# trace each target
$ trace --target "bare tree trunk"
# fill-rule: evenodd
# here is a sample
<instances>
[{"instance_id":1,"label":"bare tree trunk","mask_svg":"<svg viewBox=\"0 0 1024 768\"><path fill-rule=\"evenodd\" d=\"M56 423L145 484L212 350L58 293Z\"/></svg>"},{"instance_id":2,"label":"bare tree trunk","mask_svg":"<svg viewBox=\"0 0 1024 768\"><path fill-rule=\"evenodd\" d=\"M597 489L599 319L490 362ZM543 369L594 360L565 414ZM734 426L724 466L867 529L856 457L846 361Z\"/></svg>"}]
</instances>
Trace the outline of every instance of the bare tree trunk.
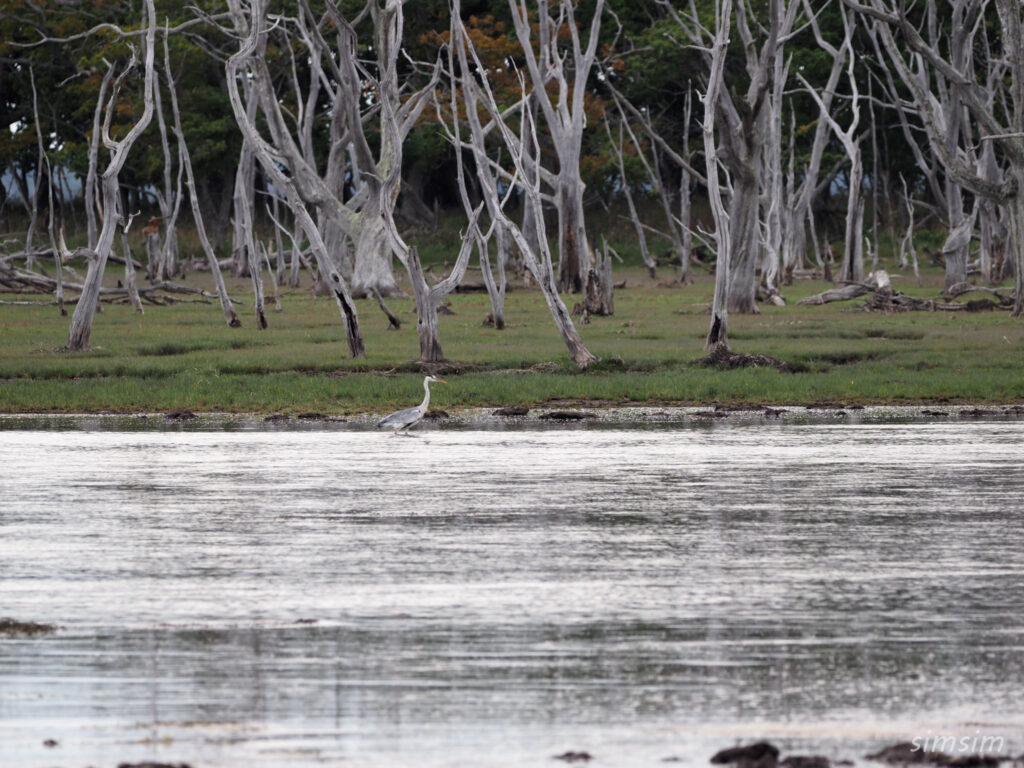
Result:
<instances>
[{"instance_id":1,"label":"bare tree trunk","mask_svg":"<svg viewBox=\"0 0 1024 768\"><path fill-rule=\"evenodd\" d=\"M705 109L715 109L720 126L720 149L715 154L729 171L733 186L728 218L730 228L728 261L730 265L727 294L730 312L756 313L756 267L760 264L763 244L759 229L759 185L761 178L762 145L767 139L768 101L777 59L783 55L784 45L793 27L800 0L769 0L767 26L748 0L737 0L736 29L743 50L748 81L745 94L734 96L727 87L720 87L715 102L705 102ZM693 18L688 24L666 3L667 10L700 51L711 70L714 44L706 40L707 34L699 19ZM696 6L691 4L691 14L697 14ZM754 29L762 34L759 42Z\"/></svg>"},{"instance_id":2,"label":"bare tree trunk","mask_svg":"<svg viewBox=\"0 0 1024 768\"><path fill-rule=\"evenodd\" d=\"M176 93L176 87L171 71L169 53L166 34L164 40L164 70L168 83L174 121L173 129L179 148L181 167L185 173L185 181L192 213L199 238L212 273L221 306L228 327L240 327L241 323L233 307L213 248L208 238L202 214L189 152L182 129Z\"/></svg>"},{"instance_id":3,"label":"bare tree trunk","mask_svg":"<svg viewBox=\"0 0 1024 768\"><path fill-rule=\"evenodd\" d=\"M504 311L504 302L507 285L505 263L508 237L503 227L497 226L495 233L497 244L497 260L498 280L494 278L488 252L489 245L487 240L481 236L477 237L476 241L480 259L483 279L488 292L491 307L490 322L497 331L505 328ZM475 231L479 236L479 229Z\"/></svg>"},{"instance_id":4,"label":"bare tree trunk","mask_svg":"<svg viewBox=\"0 0 1024 768\"><path fill-rule=\"evenodd\" d=\"M26 269L32 271L35 267L35 256L33 248L33 241L38 221L39 209L45 160L45 150L39 118L38 102L33 69L30 65L29 70L33 102L34 119L37 136L37 157L34 178L34 182L29 211L29 221L26 234L25 245ZM52 178L47 178L48 187L53 184ZM24 202L29 206L29 199Z\"/></svg>"},{"instance_id":5,"label":"bare tree trunk","mask_svg":"<svg viewBox=\"0 0 1024 768\"><path fill-rule=\"evenodd\" d=\"M257 245L261 256L266 265L272 288L275 310L279 312L282 311L282 308L276 275L275 267L271 262L270 257L265 245L262 241L258 241Z\"/></svg>"},{"instance_id":6,"label":"bare tree trunk","mask_svg":"<svg viewBox=\"0 0 1024 768\"><path fill-rule=\"evenodd\" d=\"M614 314L614 286L612 280L612 271L611 256L606 241L602 249L593 254L594 260L588 271L584 291L583 314L586 319L589 315L610 316Z\"/></svg>"},{"instance_id":7,"label":"bare tree trunk","mask_svg":"<svg viewBox=\"0 0 1024 768\"><path fill-rule=\"evenodd\" d=\"M410 247L408 259L408 269L415 297L417 310L417 332L419 340L420 360L424 362L440 362L445 360L441 345L438 314L438 303L431 300L430 290L422 270L417 250Z\"/></svg>"},{"instance_id":8,"label":"bare tree trunk","mask_svg":"<svg viewBox=\"0 0 1024 768\"><path fill-rule=\"evenodd\" d=\"M132 306L138 314L144 314L144 311L138 291L137 283L132 254L128 241L127 234L127 228L121 230L122 245L125 258L125 287L130 302Z\"/></svg>"},{"instance_id":9,"label":"bare tree trunk","mask_svg":"<svg viewBox=\"0 0 1024 768\"><path fill-rule=\"evenodd\" d=\"M56 300L61 316L66 316L67 312L64 304L62 252L58 246L55 225L55 216L53 174L53 169L45 149L38 109L38 97L33 73L30 68L30 77L35 115L35 125L40 159L38 175L41 171L44 163L47 171L47 176L50 181L48 185L48 232L56 268Z\"/></svg>"},{"instance_id":10,"label":"bare tree trunk","mask_svg":"<svg viewBox=\"0 0 1024 768\"><path fill-rule=\"evenodd\" d=\"M1009 246L1014 258L1014 276L1015 292L1014 305L1011 316L1020 317L1024 312L1024 195L1018 194L1009 200L1007 204L1009 239ZM1013 169L1014 181L1018 190L1024 189L1024 168L1016 165ZM1024 107L1024 103L1018 105Z\"/></svg>"},{"instance_id":11,"label":"bare tree trunk","mask_svg":"<svg viewBox=\"0 0 1024 768\"><path fill-rule=\"evenodd\" d=\"M539 251L541 238L547 238L546 226L543 218L538 219L534 207L526 202L524 193L522 220L521 230L526 241L533 248L535 253ZM540 160L531 143L527 142L523 148L523 157L524 179L526 185L532 185L538 183L540 176L539 164ZM528 97L535 102L538 97L534 93Z\"/></svg>"},{"instance_id":12,"label":"bare tree trunk","mask_svg":"<svg viewBox=\"0 0 1024 768\"><path fill-rule=\"evenodd\" d=\"M585 251L587 246L582 203L583 190L582 182L577 186L574 178L561 182L558 195L558 209L561 235L558 286L560 290L575 293L581 292L583 283L582 276L588 268L588 261Z\"/></svg>"},{"instance_id":13,"label":"bare tree trunk","mask_svg":"<svg viewBox=\"0 0 1024 768\"><path fill-rule=\"evenodd\" d=\"M265 91L268 87L257 51L261 49L262 28L265 10L257 5L252 10L249 27L238 51L229 58L226 69L229 97L236 121L266 173L277 187L284 192L290 208L310 241L321 275L328 283L344 320L349 351L352 357L366 357L355 305L345 280L330 259L318 228L296 186L297 173L286 175L278 161L279 155L258 132L239 93L240 75L247 70L252 76L254 87L264 89L263 96L271 96ZM303 175L302 184L313 181ZM241 19L239 8L235 5L234 11Z\"/></svg>"},{"instance_id":14,"label":"bare tree trunk","mask_svg":"<svg viewBox=\"0 0 1024 768\"><path fill-rule=\"evenodd\" d=\"M177 264L177 245L176 220L180 208L181 184L180 151L177 190L172 189L172 160L162 106L162 98L158 84L154 91L155 113L160 136L164 161L163 166L163 190L158 190L156 195L164 228L163 242L158 243L156 260L157 264L156 279L164 280L174 274Z\"/></svg>"},{"instance_id":15,"label":"bare tree trunk","mask_svg":"<svg viewBox=\"0 0 1024 768\"><path fill-rule=\"evenodd\" d=\"M483 105L513 161L520 178L526 179L523 147L530 142L534 143L533 152L538 153L536 126L529 100L522 97L521 136L516 136L502 117L500 110L486 80L478 81L470 73L482 69L468 33L460 17L461 9L458 0L453 0L451 44L458 56L459 67L457 72L450 53L448 69L449 76L461 86L471 135L467 148L473 150L477 176L488 212L495 225L505 227L522 254L527 268L536 280L574 362L581 370L588 367L598 359L586 349L556 288L550 252L545 237L539 240L540 251L535 251L519 227L505 214L491 162L487 155L485 135L478 108ZM526 204L533 207L535 220L543 218L539 175L533 184L522 184ZM449 135L457 147L464 147L458 135L458 112L453 110L454 129ZM474 70L468 65L471 56L475 66Z\"/></svg>"},{"instance_id":16,"label":"bare tree trunk","mask_svg":"<svg viewBox=\"0 0 1024 768\"><path fill-rule=\"evenodd\" d=\"M716 21L715 34L710 51L710 69L707 88L703 98L704 112L702 128L709 200L715 224L715 237L717 255L715 285L711 314L711 322L705 348L711 353L720 348L728 349L728 294L730 271L731 233L719 186L719 150L715 140L715 128L716 106L723 88L724 66L731 22L732 7L731 0L715 0Z\"/></svg>"},{"instance_id":17,"label":"bare tree trunk","mask_svg":"<svg viewBox=\"0 0 1024 768\"><path fill-rule=\"evenodd\" d=\"M856 134L860 119L860 96L854 71L855 57L852 46L852 26L844 7L840 6L844 27L844 40L839 50L833 55L838 59L846 62L848 80L851 92L850 101L851 116L849 126L843 130L826 105L822 97L802 76L797 75L819 107L822 116L828 123L849 157L850 166L847 195L847 209L843 260L840 272L840 280L859 283L864 277L863 252L863 210L862 197L863 165L859 138ZM830 53L836 50L822 40L818 33L818 42Z\"/></svg>"},{"instance_id":18,"label":"bare tree trunk","mask_svg":"<svg viewBox=\"0 0 1024 768\"><path fill-rule=\"evenodd\" d=\"M917 284L921 285L916 249L914 245L914 235L915 223L913 201L909 193L905 178L901 175L901 179L904 195L907 225L900 243L899 264L900 268L906 268L909 258Z\"/></svg>"},{"instance_id":19,"label":"bare tree trunk","mask_svg":"<svg viewBox=\"0 0 1024 768\"><path fill-rule=\"evenodd\" d=\"M88 270L77 306L72 318L67 347L72 350L85 350L89 348L92 327L107 258L110 254L119 218L118 211L119 186L118 175L132 146L148 125L152 117L153 109L155 27L155 9L152 0L145 0L146 29L144 51L145 61L144 112L122 140L114 141L109 134L110 123L121 82L135 63L134 57L115 84L110 98L106 106L102 140L111 153L111 159L102 176L103 212L103 226L95 249L90 252Z\"/></svg>"},{"instance_id":20,"label":"bare tree trunk","mask_svg":"<svg viewBox=\"0 0 1024 768\"><path fill-rule=\"evenodd\" d=\"M650 253L648 248L645 231L634 202L630 183L626 176L623 147L624 133L622 124L619 125L618 140L614 139L606 116L605 127L609 143L615 154L623 190L630 215L630 219L640 247L641 256L651 278L656 280L656 272L657 262ZM638 145L637 152L641 151ZM590 277L588 271L588 282Z\"/></svg>"},{"instance_id":21,"label":"bare tree trunk","mask_svg":"<svg viewBox=\"0 0 1024 768\"><path fill-rule=\"evenodd\" d=\"M604 0L596 0L586 45L582 43L575 19L575 3L571 0L559 0L559 17L557 21L550 18L548 0L538 0L536 29L531 23L526 0L509 0L513 23L526 62L526 70L558 159L559 170L554 179L555 195L560 225L559 290L579 292L586 269L588 240L584 221L583 200L584 184L580 171L580 159L585 122L584 99L586 84L595 60ZM563 55L558 46L559 35L563 33L571 39L571 50ZM548 94L553 81L554 104ZM535 210L534 217L543 216Z\"/></svg>"}]
</instances>

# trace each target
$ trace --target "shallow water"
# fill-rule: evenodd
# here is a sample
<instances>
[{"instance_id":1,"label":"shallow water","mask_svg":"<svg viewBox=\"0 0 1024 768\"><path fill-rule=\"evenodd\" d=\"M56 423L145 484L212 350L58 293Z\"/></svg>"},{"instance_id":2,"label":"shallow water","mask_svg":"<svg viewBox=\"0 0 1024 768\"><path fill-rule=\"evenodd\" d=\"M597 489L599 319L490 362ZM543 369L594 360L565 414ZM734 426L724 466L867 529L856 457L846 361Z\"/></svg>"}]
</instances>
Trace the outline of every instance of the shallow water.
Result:
<instances>
[{"instance_id":1,"label":"shallow water","mask_svg":"<svg viewBox=\"0 0 1024 768\"><path fill-rule=\"evenodd\" d=\"M853 758L896 740L958 738L971 751L1024 752L1024 423L671 424L648 428L426 429L414 440L359 429L138 431L0 429L0 616L60 624L59 632L39 638L0 638L0 765L112 766L122 761L163 760L202 766L537 766L568 750L588 750L600 766L660 765L667 757L703 767L712 752L741 740L767 736L789 752Z\"/></svg>"}]
</instances>

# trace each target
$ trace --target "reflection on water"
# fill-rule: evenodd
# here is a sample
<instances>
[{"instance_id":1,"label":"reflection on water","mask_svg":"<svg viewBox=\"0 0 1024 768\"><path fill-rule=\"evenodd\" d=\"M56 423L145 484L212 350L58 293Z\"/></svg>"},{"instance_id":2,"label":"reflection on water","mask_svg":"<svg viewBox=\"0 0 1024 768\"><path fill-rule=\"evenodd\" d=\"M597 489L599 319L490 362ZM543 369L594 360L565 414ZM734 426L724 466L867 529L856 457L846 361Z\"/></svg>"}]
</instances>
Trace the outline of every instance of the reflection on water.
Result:
<instances>
[{"instance_id":1,"label":"reflection on water","mask_svg":"<svg viewBox=\"0 0 1024 768\"><path fill-rule=\"evenodd\" d=\"M0 734L5 766L113 764L155 758L203 765L536 766L567 750L587 750L603 765L656 765L669 756L695 766L738 739L770 736L786 750L856 758L881 743L940 734L1001 736L1008 755L1024 751L1024 521L1018 512L1024 489L1024 423L971 424L748 425L710 429L426 430L418 440L356 430L214 432L0 431L0 614L62 625L54 636L0 639Z\"/></svg>"}]
</instances>

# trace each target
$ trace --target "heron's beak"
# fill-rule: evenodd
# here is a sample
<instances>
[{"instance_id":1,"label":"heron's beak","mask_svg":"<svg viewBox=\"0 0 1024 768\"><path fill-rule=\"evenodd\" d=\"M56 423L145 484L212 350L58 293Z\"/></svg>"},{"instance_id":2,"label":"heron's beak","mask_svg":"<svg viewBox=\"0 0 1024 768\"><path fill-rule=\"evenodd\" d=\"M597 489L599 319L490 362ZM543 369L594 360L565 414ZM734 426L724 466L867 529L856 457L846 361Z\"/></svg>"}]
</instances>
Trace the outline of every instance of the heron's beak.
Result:
<instances>
[{"instance_id":1,"label":"heron's beak","mask_svg":"<svg viewBox=\"0 0 1024 768\"><path fill-rule=\"evenodd\" d=\"M434 379L435 383L443 383L447 384L448 382L445 380L437 378Z\"/></svg>"}]
</instances>

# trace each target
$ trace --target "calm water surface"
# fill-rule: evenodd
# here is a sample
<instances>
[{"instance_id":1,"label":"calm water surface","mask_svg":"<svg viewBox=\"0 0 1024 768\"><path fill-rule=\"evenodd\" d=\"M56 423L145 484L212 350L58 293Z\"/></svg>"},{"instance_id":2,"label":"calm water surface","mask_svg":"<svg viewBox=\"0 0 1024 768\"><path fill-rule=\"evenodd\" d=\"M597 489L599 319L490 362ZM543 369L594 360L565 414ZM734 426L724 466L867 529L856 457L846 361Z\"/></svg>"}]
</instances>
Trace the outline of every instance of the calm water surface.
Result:
<instances>
[{"instance_id":1,"label":"calm water surface","mask_svg":"<svg viewBox=\"0 0 1024 768\"><path fill-rule=\"evenodd\" d=\"M0 616L60 624L60 632L40 638L0 638L0 766L113 766L122 761L163 760L202 766L546 766L566 750L587 750L597 766L706 765L710 753L743 739L770 737L785 751L855 758L892 741L940 737L1003 738L1006 755L1024 752L1024 423L761 425L647 429L425 430L417 440L358 430L254 431L0 431Z\"/></svg>"}]
</instances>

